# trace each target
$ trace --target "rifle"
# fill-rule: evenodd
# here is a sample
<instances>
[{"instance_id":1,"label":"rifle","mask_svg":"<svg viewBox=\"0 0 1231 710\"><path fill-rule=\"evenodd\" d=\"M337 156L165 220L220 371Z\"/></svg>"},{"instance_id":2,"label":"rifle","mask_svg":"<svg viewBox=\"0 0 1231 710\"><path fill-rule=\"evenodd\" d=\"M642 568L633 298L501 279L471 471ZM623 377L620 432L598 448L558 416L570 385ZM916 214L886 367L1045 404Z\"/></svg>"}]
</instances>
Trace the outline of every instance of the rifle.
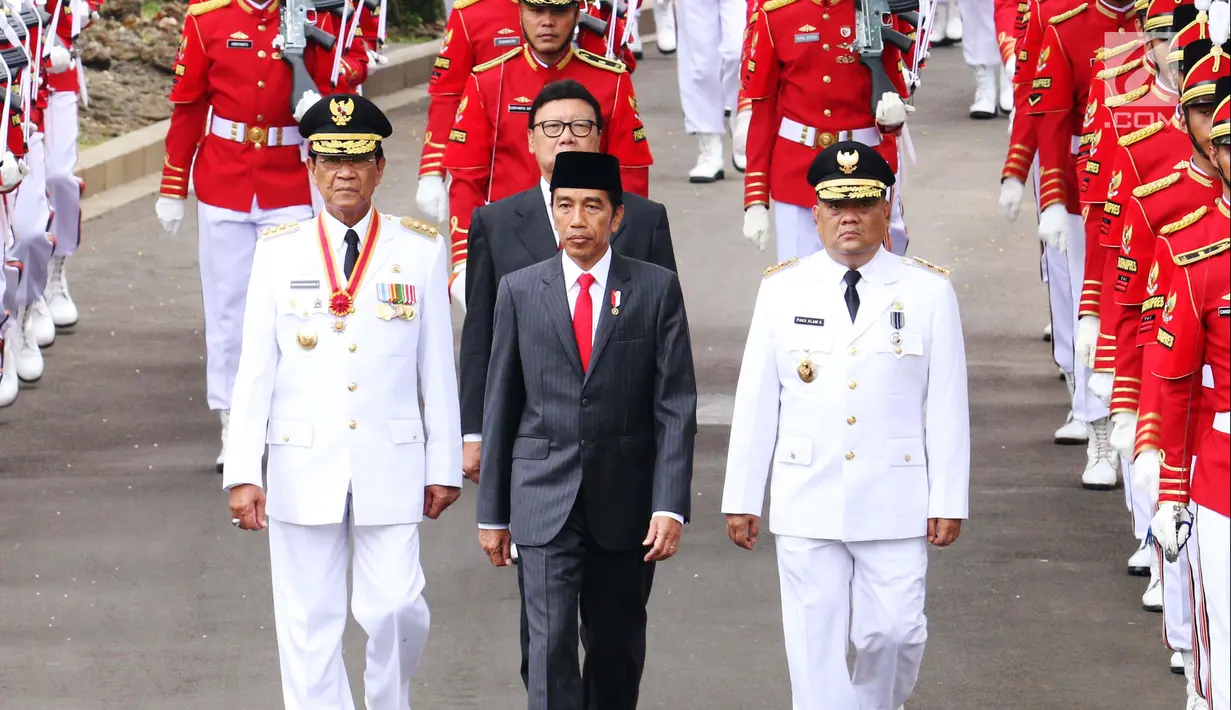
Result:
<instances>
[{"instance_id":1,"label":"rifle","mask_svg":"<svg viewBox=\"0 0 1231 710\"><path fill-rule=\"evenodd\" d=\"M21 21L12 15L6 15L5 18L9 25L12 29L15 36L22 42L24 42L28 36L28 27Z\"/></svg>"},{"instance_id":2,"label":"rifle","mask_svg":"<svg viewBox=\"0 0 1231 710\"><path fill-rule=\"evenodd\" d=\"M344 4L347 0L316 0L312 4L313 8L318 12L329 12L340 18L342 17ZM378 11L380 7L380 0L363 0L362 4L368 9L369 13L374 13Z\"/></svg>"},{"instance_id":3,"label":"rifle","mask_svg":"<svg viewBox=\"0 0 1231 710\"><path fill-rule=\"evenodd\" d=\"M315 25L315 14L317 9L313 0L286 0L282 3L279 33L274 45L281 49L283 58L292 67L293 85L291 100L291 109L293 113L299 101L306 92L317 92L317 86L306 66L304 56L308 40L314 41L327 51L332 50L337 39Z\"/></svg>"},{"instance_id":4,"label":"rifle","mask_svg":"<svg viewBox=\"0 0 1231 710\"><path fill-rule=\"evenodd\" d=\"M908 52L912 42L908 36L894 29L892 23L895 16L900 17L913 27L917 27L919 22L919 0L856 0L856 18L855 39L851 48L860 55L860 60L871 72L872 87L871 106L874 116L883 93L897 91L886 71L881 57L886 43L904 52Z\"/></svg>"},{"instance_id":5,"label":"rifle","mask_svg":"<svg viewBox=\"0 0 1231 710\"><path fill-rule=\"evenodd\" d=\"M11 74L15 74L20 70L29 66L29 58L23 47L17 46L5 49L0 51L0 59L8 68Z\"/></svg>"},{"instance_id":6,"label":"rifle","mask_svg":"<svg viewBox=\"0 0 1231 710\"><path fill-rule=\"evenodd\" d=\"M579 17L578 26L605 38L610 34L610 23L583 10ZM607 0L615 6L615 16L630 22L627 18L629 6L625 0ZM628 41L624 38L620 38L621 46ZM596 4L601 8L603 4L602 0L598 0ZM608 53L614 55L613 51Z\"/></svg>"},{"instance_id":7,"label":"rifle","mask_svg":"<svg viewBox=\"0 0 1231 710\"><path fill-rule=\"evenodd\" d=\"M32 28L36 26L45 25L51 21L51 14L41 7L32 7L26 6L21 9L19 14L22 24L27 28Z\"/></svg>"}]
</instances>

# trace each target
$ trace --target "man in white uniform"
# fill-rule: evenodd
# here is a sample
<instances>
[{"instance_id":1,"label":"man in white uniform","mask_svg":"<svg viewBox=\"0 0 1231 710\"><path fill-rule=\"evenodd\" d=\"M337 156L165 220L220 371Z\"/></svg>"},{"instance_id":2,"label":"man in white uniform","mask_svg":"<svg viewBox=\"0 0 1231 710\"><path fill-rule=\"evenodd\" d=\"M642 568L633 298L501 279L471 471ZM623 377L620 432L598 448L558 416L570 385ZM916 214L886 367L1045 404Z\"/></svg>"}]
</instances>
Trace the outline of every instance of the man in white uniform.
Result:
<instances>
[{"instance_id":1,"label":"man in white uniform","mask_svg":"<svg viewBox=\"0 0 1231 710\"><path fill-rule=\"evenodd\" d=\"M911 697L928 637L924 608L928 542L941 548L955 542L968 512L969 466L969 421L964 343L955 294L944 270L917 259L895 256L881 245L888 233L891 206L887 196L895 179L888 163L869 146L845 140L822 151L807 174L819 197L815 215L824 251L768 268L757 299L737 387L722 508L732 542L748 550L757 544L766 480L772 469L770 529L776 539L787 656L795 709L896 710ZM848 643L856 649L853 675L847 670Z\"/></svg>"},{"instance_id":2,"label":"man in white uniform","mask_svg":"<svg viewBox=\"0 0 1231 710\"><path fill-rule=\"evenodd\" d=\"M710 183L725 178L723 136L727 131L726 119L737 107L741 53L747 18L747 0L678 0L676 7L678 54L677 68L686 132L699 138L699 155L696 165L689 173L689 181L695 183ZM659 19L661 7L656 7L655 18Z\"/></svg>"},{"instance_id":3,"label":"man in white uniform","mask_svg":"<svg viewBox=\"0 0 1231 710\"><path fill-rule=\"evenodd\" d=\"M256 250L246 305L242 349L235 384L224 479L234 523L245 530L264 530L268 511L272 581L285 707L354 709L342 655L342 638L347 619L347 571L352 544L354 591L350 609L368 636L364 696L368 710L408 709L411 679L421 657L431 622L420 561L418 525L424 516L435 520L459 495L462 478L460 421L447 287L448 243L426 224L376 213L371 198L385 167L380 141L393 133L389 121L372 102L355 94L336 94L319 101L299 123L310 144L309 170L324 199L325 211L316 219L265 229ZM269 443L267 501L262 485L261 457Z\"/></svg>"}]
</instances>

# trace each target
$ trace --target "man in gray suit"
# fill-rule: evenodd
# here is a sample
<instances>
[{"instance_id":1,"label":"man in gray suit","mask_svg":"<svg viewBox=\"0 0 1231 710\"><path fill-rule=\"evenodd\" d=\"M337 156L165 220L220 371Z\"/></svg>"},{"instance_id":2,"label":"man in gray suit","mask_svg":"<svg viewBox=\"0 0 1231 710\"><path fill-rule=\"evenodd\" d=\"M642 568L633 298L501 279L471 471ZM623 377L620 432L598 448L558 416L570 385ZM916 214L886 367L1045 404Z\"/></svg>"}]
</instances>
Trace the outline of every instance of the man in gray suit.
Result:
<instances>
[{"instance_id":1,"label":"man in gray suit","mask_svg":"<svg viewBox=\"0 0 1231 710\"><path fill-rule=\"evenodd\" d=\"M608 242L623 216L618 160L602 153L566 152L557 156L551 184L553 214L564 247L557 256L503 277L499 287L483 422L482 473L477 508L480 544L495 566L509 565L509 543L518 545L529 634L528 696L530 710L631 710L636 707L645 655L648 591L654 564L675 554L688 515L696 425L696 389L687 321L679 280L670 270L616 254ZM584 619L585 669L579 668L578 611Z\"/></svg>"}]
</instances>

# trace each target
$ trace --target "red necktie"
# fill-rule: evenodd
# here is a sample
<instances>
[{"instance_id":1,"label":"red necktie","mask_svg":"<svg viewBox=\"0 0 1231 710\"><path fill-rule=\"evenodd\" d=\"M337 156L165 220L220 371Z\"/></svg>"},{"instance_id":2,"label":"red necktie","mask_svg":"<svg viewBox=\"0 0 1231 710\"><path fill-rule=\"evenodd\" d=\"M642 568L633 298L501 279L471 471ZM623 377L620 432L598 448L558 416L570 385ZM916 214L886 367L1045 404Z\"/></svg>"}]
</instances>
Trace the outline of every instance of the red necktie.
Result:
<instances>
[{"instance_id":1,"label":"red necktie","mask_svg":"<svg viewBox=\"0 0 1231 710\"><path fill-rule=\"evenodd\" d=\"M595 277L588 273L582 273L577 280L579 290L574 311L573 324L573 329L579 352L583 371L587 371L589 364L592 348L593 328L593 304L589 289L596 281Z\"/></svg>"}]
</instances>

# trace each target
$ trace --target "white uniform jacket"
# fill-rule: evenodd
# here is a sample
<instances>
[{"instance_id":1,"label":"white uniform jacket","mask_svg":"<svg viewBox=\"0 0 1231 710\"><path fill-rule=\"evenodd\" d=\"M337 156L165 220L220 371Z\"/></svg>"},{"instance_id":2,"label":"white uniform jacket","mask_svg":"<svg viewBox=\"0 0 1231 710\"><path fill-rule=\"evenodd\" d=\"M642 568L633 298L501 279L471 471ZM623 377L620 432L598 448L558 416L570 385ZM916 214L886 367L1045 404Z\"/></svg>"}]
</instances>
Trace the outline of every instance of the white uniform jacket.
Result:
<instances>
[{"instance_id":1,"label":"white uniform jacket","mask_svg":"<svg viewBox=\"0 0 1231 710\"><path fill-rule=\"evenodd\" d=\"M882 249L860 272L860 307L853 325L844 300L846 268L821 251L766 276L758 295L737 387L722 508L724 513L761 515L767 477L772 470L770 531L777 535L847 541L900 539L925 535L928 517L963 519L968 516L969 462L969 419L964 344L955 293L942 270L909 258L900 258Z\"/></svg>"},{"instance_id":2,"label":"white uniform jacket","mask_svg":"<svg viewBox=\"0 0 1231 710\"><path fill-rule=\"evenodd\" d=\"M267 514L278 521L307 526L343 522L348 492L352 494L353 520L356 525L410 524L422 521L424 485L461 486L461 432L447 277L448 242L417 222L381 215L379 233L354 301L354 313L340 319L330 313L330 284L321 251L317 220L276 227L257 244L244 317L243 343L234 390L224 475L224 489L243 484L261 485L261 458L269 443ZM323 216L340 283L344 285L344 227ZM363 235L373 213L355 228Z\"/></svg>"}]
</instances>

